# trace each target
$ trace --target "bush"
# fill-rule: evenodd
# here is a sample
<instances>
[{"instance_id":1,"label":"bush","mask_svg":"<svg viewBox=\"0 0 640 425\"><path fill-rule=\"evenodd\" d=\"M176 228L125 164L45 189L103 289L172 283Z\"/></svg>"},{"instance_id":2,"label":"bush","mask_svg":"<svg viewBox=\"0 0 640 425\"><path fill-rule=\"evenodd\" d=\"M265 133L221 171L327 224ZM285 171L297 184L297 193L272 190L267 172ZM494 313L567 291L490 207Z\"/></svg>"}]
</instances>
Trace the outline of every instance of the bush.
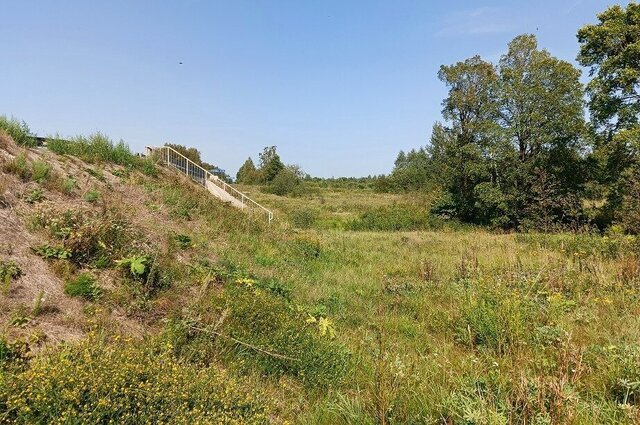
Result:
<instances>
[{"instance_id":1,"label":"bush","mask_svg":"<svg viewBox=\"0 0 640 425\"><path fill-rule=\"evenodd\" d=\"M107 137L99 132L86 137L78 136L69 140L63 140L56 138L50 139L47 143L47 147L52 151L56 153L76 156L90 163L97 163L106 162L139 169L146 174L154 177L157 173L155 166L150 160L141 158L132 153L127 144L122 141L114 143Z\"/></svg>"},{"instance_id":2,"label":"bush","mask_svg":"<svg viewBox=\"0 0 640 425\"><path fill-rule=\"evenodd\" d=\"M84 200L90 203L96 202L99 198L100 197L100 193L97 189L93 189L89 191L84 195Z\"/></svg>"},{"instance_id":3,"label":"bush","mask_svg":"<svg viewBox=\"0 0 640 425\"><path fill-rule=\"evenodd\" d=\"M444 224L441 219L430 214L427 208L409 205L397 205L372 208L365 211L356 219L349 221L346 226L347 230L362 231L405 231L424 230L437 228L441 228Z\"/></svg>"},{"instance_id":4,"label":"bush","mask_svg":"<svg viewBox=\"0 0 640 425\"><path fill-rule=\"evenodd\" d=\"M156 344L124 341L106 343L93 334L87 339L78 344L51 352L33 360L25 370L12 371L4 376L0 385L0 422L21 424L46 423L102 423L137 424L141 423L210 424L268 424L265 409L255 396L213 366L201 367L183 363L173 357L167 348Z\"/></svg>"},{"instance_id":5,"label":"bush","mask_svg":"<svg viewBox=\"0 0 640 425\"><path fill-rule=\"evenodd\" d=\"M317 214L313 211L309 209L299 209L301 210L294 211L291 215L291 221L293 225L299 228L303 229L307 229L313 226L317 219Z\"/></svg>"},{"instance_id":6,"label":"bush","mask_svg":"<svg viewBox=\"0 0 640 425\"><path fill-rule=\"evenodd\" d=\"M78 265L91 264L96 261L109 263L113 260L126 256L133 250L137 249L133 244L136 239L137 234L119 212L111 210L99 212L80 209L59 210L54 208L44 208L37 211L33 219L33 225L47 229L53 237L62 241L62 248L68 254L68 258Z\"/></svg>"},{"instance_id":7,"label":"bush","mask_svg":"<svg viewBox=\"0 0 640 425\"><path fill-rule=\"evenodd\" d=\"M8 294L12 280L19 278L22 274L22 269L13 261L0 261L0 284L4 295Z\"/></svg>"},{"instance_id":8,"label":"bush","mask_svg":"<svg viewBox=\"0 0 640 425\"><path fill-rule=\"evenodd\" d=\"M519 344L525 344L530 338L534 338L534 332L536 324L539 319L538 313L526 299L480 288L477 292L470 293L468 301L463 306L460 319L457 324L456 333L457 340L472 347L485 347L496 351L503 355Z\"/></svg>"},{"instance_id":9,"label":"bush","mask_svg":"<svg viewBox=\"0 0 640 425\"><path fill-rule=\"evenodd\" d=\"M3 165L3 171L14 174L21 178L24 181L28 181L32 180L42 184L43 183L50 182L59 176L53 172L50 165L46 161L38 160L31 162L29 162L25 153L23 151L11 160Z\"/></svg>"},{"instance_id":10,"label":"bush","mask_svg":"<svg viewBox=\"0 0 640 425\"><path fill-rule=\"evenodd\" d=\"M51 173L51 169L50 165L46 162L41 160L35 160L31 165L31 179L39 183L43 183L50 177Z\"/></svg>"},{"instance_id":11,"label":"bush","mask_svg":"<svg viewBox=\"0 0 640 425\"><path fill-rule=\"evenodd\" d=\"M24 181L29 181L31 178L31 169L27 160L27 156L23 151L10 161L3 164L3 170L8 173L14 174L21 178Z\"/></svg>"},{"instance_id":12,"label":"bush","mask_svg":"<svg viewBox=\"0 0 640 425\"><path fill-rule=\"evenodd\" d=\"M274 194L280 196L301 196L304 192L304 185L301 178L299 169L296 167L291 166L281 169L276 176L269 182L269 185L264 188L265 192Z\"/></svg>"},{"instance_id":13,"label":"bush","mask_svg":"<svg viewBox=\"0 0 640 425\"><path fill-rule=\"evenodd\" d=\"M64 291L69 296L81 297L90 300L94 300L98 296L100 291L96 284L95 279L93 276L87 273L82 273L74 279L69 280L65 282Z\"/></svg>"},{"instance_id":14,"label":"bush","mask_svg":"<svg viewBox=\"0 0 640 425\"><path fill-rule=\"evenodd\" d=\"M166 332L180 354L195 360L206 360L219 353L228 360L230 364L242 368L257 368L264 373L275 376L288 375L301 380L306 386L324 388L342 385L349 368L349 352L332 338L334 331L330 321L325 318L318 321L290 303L286 298L257 288L257 281L250 278L239 278L227 285L226 289L213 295L211 300L197 310L172 320Z\"/></svg>"},{"instance_id":15,"label":"bush","mask_svg":"<svg viewBox=\"0 0 640 425\"><path fill-rule=\"evenodd\" d=\"M12 138L14 142L20 146L29 147L33 147L37 146L36 140L30 136L30 130L25 121L19 121L14 118L9 118L4 115L0 115L0 129L6 133Z\"/></svg>"}]
</instances>

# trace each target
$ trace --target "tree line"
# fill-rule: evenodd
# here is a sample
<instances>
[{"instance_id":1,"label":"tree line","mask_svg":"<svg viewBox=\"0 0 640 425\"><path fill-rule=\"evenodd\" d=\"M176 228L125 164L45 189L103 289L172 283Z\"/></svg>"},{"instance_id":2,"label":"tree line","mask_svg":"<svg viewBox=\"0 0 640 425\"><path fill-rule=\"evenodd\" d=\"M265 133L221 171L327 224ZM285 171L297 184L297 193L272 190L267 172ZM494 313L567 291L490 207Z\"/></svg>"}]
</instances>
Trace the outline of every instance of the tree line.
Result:
<instances>
[{"instance_id":1,"label":"tree line","mask_svg":"<svg viewBox=\"0 0 640 425\"><path fill-rule=\"evenodd\" d=\"M495 64L476 56L454 64L441 66L437 77L448 87L448 96L443 100L442 121L434 124L428 146L398 154L393 171L389 177L377 181L377 189L389 191L442 190L433 209L435 213L468 222L504 228L551 228L555 226L574 226L594 223L601 227L616 224L628 232L640 233L640 5L630 2L627 7L613 6L598 15L598 22L583 27L576 33L580 47L578 62L588 69L590 79L585 87L580 80L581 72L568 62L557 58L539 47L535 35L527 34L518 36L509 43L505 54Z\"/></svg>"},{"instance_id":2,"label":"tree line","mask_svg":"<svg viewBox=\"0 0 640 425\"><path fill-rule=\"evenodd\" d=\"M240 184L256 184L263 185L263 191L282 196L300 196L305 192L304 180L307 176L298 165L291 164L285 165L277 152L276 146L269 147L265 147L259 155L259 162L257 168L251 156L245 161L236 174L236 182Z\"/></svg>"}]
</instances>

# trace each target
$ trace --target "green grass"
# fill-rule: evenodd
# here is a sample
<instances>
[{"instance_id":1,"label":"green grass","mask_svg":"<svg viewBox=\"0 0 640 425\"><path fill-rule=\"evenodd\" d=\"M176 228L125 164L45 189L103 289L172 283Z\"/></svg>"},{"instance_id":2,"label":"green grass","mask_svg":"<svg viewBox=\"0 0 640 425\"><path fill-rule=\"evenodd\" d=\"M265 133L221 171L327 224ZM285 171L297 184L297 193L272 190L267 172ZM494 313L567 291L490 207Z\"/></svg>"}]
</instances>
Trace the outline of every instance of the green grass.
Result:
<instances>
[{"instance_id":1,"label":"green grass","mask_svg":"<svg viewBox=\"0 0 640 425\"><path fill-rule=\"evenodd\" d=\"M100 267L115 269L120 263L122 272L104 271L115 276L113 287L91 305L127 311L147 327L156 345L129 346L107 339L94 348L90 339L82 340L79 347L41 355L0 385L0 407L7 406L8 419L47 423L55 412L69 411L78 421L97 421L130 412L134 421L176 412L177 418L201 418L172 404L175 385L190 407L201 402L215 419L220 407L198 388L220 369L246 384L228 390L236 395L250 388L269 400L278 400L268 418L302 424L472 424L549 423L601 424L638 423L640 416L640 267L637 238L616 234L567 233L557 234L507 234L466 227L429 216L430 198L372 193L370 189L319 188L305 198L289 198L263 193L248 185L242 189L277 214L272 225L218 202L197 185L184 185L179 178L147 176L133 168L120 184L136 184L150 215L171 224L147 236L126 217L127 210L104 197L104 211L88 214L74 209L43 209L34 219L52 240L46 247L67 249L73 263L84 269L105 258ZM120 390L143 382L148 399ZM97 377L70 384L69 376L85 376L88 368L98 369ZM176 385L164 371L174 365L185 382ZM169 283L152 292L144 285L165 280ZM115 389L104 383L108 374L116 374ZM213 393L219 395L220 381L212 378ZM97 405L100 396L114 401L107 406ZM74 405L70 396L83 394L82 403ZM120 368L132 376L125 379L115 371ZM248 406L262 406L249 396ZM66 390L55 395L52 386ZM112 405L123 407L115 414ZM28 397L28 390L41 397Z\"/></svg>"},{"instance_id":2,"label":"green grass","mask_svg":"<svg viewBox=\"0 0 640 425\"><path fill-rule=\"evenodd\" d=\"M89 163L111 163L127 167L136 168L148 175L154 176L157 172L155 166L150 160L141 158L134 154L126 143L122 141L115 143L106 136L101 133L96 133L86 137L82 136L78 136L69 140L64 140L57 138L51 138L47 143L47 147L52 151L59 154L76 156Z\"/></svg>"},{"instance_id":3,"label":"green grass","mask_svg":"<svg viewBox=\"0 0 640 425\"><path fill-rule=\"evenodd\" d=\"M0 115L0 130L6 133L20 146L29 147L33 147L37 145L36 141L31 136L29 126L24 121L20 121L12 117L10 118L4 115Z\"/></svg>"},{"instance_id":4,"label":"green grass","mask_svg":"<svg viewBox=\"0 0 640 425\"><path fill-rule=\"evenodd\" d=\"M76 277L65 282L64 289L65 294L76 297L81 297L90 300L94 300L98 296L100 292L99 288L96 284L95 278L91 274L83 273Z\"/></svg>"},{"instance_id":5,"label":"green grass","mask_svg":"<svg viewBox=\"0 0 640 425\"><path fill-rule=\"evenodd\" d=\"M29 424L36 423L105 423L138 424L152 419L153 423L201 424L267 424L266 407L252 392L213 366L199 367L184 363L172 356L169 347L138 341L105 341L95 332L87 339L34 360L26 370L11 369L2 376L0 388L0 420L4 423ZM0 356L4 352L0 345Z\"/></svg>"}]
</instances>

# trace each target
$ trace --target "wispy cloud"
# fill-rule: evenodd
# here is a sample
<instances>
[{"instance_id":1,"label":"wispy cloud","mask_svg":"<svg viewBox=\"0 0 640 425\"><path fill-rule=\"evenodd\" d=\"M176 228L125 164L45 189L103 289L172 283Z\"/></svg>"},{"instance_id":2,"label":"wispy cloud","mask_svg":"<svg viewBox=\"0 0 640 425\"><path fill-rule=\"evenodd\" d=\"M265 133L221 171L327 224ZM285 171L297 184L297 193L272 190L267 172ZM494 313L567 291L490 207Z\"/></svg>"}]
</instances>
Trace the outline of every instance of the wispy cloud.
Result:
<instances>
[{"instance_id":1,"label":"wispy cloud","mask_svg":"<svg viewBox=\"0 0 640 425\"><path fill-rule=\"evenodd\" d=\"M497 9L486 6L467 10L455 12L445 19L443 27L438 30L434 35L439 37L469 35L476 35L495 34L509 32L514 30L518 27L512 21L508 19Z\"/></svg>"}]
</instances>

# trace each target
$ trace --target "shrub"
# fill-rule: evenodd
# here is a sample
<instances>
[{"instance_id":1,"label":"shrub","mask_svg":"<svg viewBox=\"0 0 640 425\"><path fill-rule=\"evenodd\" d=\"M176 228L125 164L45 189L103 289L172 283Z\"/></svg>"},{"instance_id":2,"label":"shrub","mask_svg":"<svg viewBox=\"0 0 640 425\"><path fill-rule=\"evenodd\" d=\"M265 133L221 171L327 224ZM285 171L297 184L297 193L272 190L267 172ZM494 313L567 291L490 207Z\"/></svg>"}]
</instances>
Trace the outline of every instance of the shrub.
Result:
<instances>
[{"instance_id":1,"label":"shrub","mask_svg":"<svg viewBox=\"0 0 640 425\"><path fill-rule=\"evenodd\" d=\"M47 162L40 160L35 160L31 165L31 179L39 183L44 183L51 175L51 166Z\"/></svg>"},{"instance_id":2,"label":"shrub","mask_svg":"<svg viewBox=\"0 0 640 425\"><path fill-rule=\"evenodd\" d=\"M157 171L154 163L148 159L141 158L132 153L128 146L123 140L116 143L112 142L109 138L101 133L96 133L86 137L78 136L69 140L63 140L56 138L50 139L47 144L48 148L55 153L77 156L87 162L92 163L96 163L107 162L120 165L127 167L140 169L144 173L151 176L155 176Z\"/></svg>"},{"instance_id":3,"label":"shrub","mask_svg":"<svg viewBox=\"0 0 640 425\"><path fill-rule=\"evenodd\" d=\"M94 335L78 344L47 353L33 360L25 370L15 370L7 373L0 388L0 418L3 422L23 424L42 423L103 423L136 424L148 422L186 424L194 423L211 424L267 424L266 410L252 393L214 367L198 367L176 360L166 348L151 343L129 342L105 342Z\"/></svg>"},{"instance_id":4,"label":"shrub","mask_svg":"<svg viewBox=\"0 0 640 425\"><path fill-rule=\"evenodd\" d=\"M299 228L303 229L307 229L312 227L316 221L318 215L313 211L309 209L301 209L294 211L291 215L291 221L293 225Z\"/></svg>"},{"instance_id":5,"label":"shrub","mask_svg":"<svg viewBox=\"0 0 640 425\"><path fill-rule=\"evenodd\" d=\"M48 244L44 244L33 248L34 252L40 256L45 259L60 259L62 260L71 258L72 253L68 250L63 247L59 246L52 246Z\"/></svg>"},{"instance_id":6,"label":"shrub","mask_svg":"<svg viewBox=\"0 0 640 425\"><path fill-rule=\"evenodd\" d=\"M30 136L30 130L26 122L18 120L14 118L9 118L4 115L0 115L0 129L6 133L20 146L31 147L35 147L37 144L36 140Z\"/></svg>"},{"instance_id":7,"label":"shrub","mask_svg":"<svg viewBox=\"0 0 640 425\"><path fill-rule=\"evenodd\" d=\"M46 228L52 236L62 241L63 248L68 252L68 258L78 265L89 264L98 261L102 263L109 262L127 255L136 248L134 244L137 234L119 212L112 210L97 212L81 209L59 210L55 208L44 208L37 211L33 218L33 224L37 227Z\"/></svg>"},{"instance_id":8,"label":"shrub","mask_svg":"<svg viewBox=\"0 0 640 425\"><path fill-rule=\"evenodd\" d=\"M425 230L443 227L443 220L430 214L427 208L410 205L396 205L371 208L361 213L359 217L347 223L346 227L348 230L363 231L404 231Z\"/></svg>"},{"instance_id":9,"label":"shrub","mask_svg":"<svg viewBox=\"0 0 640 425\"><path fill-rule=\"evenodd\" d=\"M67 177L64 181L62 185L62 192L68 195L72 193L73 193L74 190L76 186L76 182L73 178L69 177Z\"/></svg>"},{"instance_id":10,"label":"shrub","mask_svg":"<svg viewBox=\"0 0 640 425\"><path fill-rule=\"evenodd\" d=\"M42 201L44 198L44 194L42 189L38 188L37 188L35 189L34 189L29 193L25 199L26 203L36 203Z\"/></svg>"},{"instance_id":11,"label":"shrub","mask_svg":"<svg viewBox=\"0 0 640 425\"><path fill-rule=\"evenodd\" d=\"M170 322L166 334L175 346L178 353L193 360L204 361L219 353L234 366L256 368L265 373L276 376L287 375L300 379L306 386L324 388L342 385L350 366L349 352L332 338L335 331L330 321L325 318L320 322L289 302L286 298L258 287L260 281L245 277L236 279L228 283L224 291L216 291L210 300ZM275 287L282 288L275 282L270 282Z\"/></svg>"},{"instance_id":12,"label":"shrub","mask_svg":"<svg viewBox=\"0 0 640 425\"><path fill-rule=\"evenodd\" d=\"M100 194L99 190L93 189L89 191L84 195L84 200L90 203L96 202L99 198Z\"/></svg>"},{"instance_id":13,"label":"shrub","mask_svg":"<svg viewBox=\"0 0 640 425\"><path fill-rule=\"evenodd\" d=\"M28 163L26 153L22 152L9 161L3 164L3 170L8 173L14 174L21 178L23 181L27 181L31 179L31 169Z\"/></svg>"},{"instance_id":14,"label":"shrub","mask_svg":"<svg viewBox=\"0 0 640 425\"><path fill-rule=\"evenodd\" d=\"M87 273L83 273L75 278L65 282L64 291L67 295L84 298L88 300L93 300L98 296L100 291L96 284L95 279L93 276Z\"/></svg>"},{"instance_id":15,"label":"shrub","mask_svg":"<svg viewBox=\"0 0 640 425\"><path fill-rule=\"evenodd\" d=\"M269 184L263 188L263 192L271 193L280 196L290 196L297 197L302 196L305 192L305 186L302 178L303 174L302 170L297 165L290 165L279 170L273 178L267 178L266 181Z\"/></svg>"},{"instance_id":16,"label":"shrub","mask_svg":"<svg viewBox=\"0 0 640 425\"><path fill-rule=\"evenodd\" d=\"M38 160L31 162L28 161L27 156L25 152L21 152L10 161L4 164L2 169L6 172L14 174L21 178L24 181L32 180L42 184L42 183L46 183L53 178L59 177L52 170L50 165L46 161Z\"/></svg>"},{"instance_id":17,"label":"shrub","mask_svg":"<svg viewBox=\"0 0 640 425\"><path fill-rule=\"evenodd\" d=\"M22 269L13 261L0 261L0 283L2 286L2 293L6 295L9 291L12 280L19 278L22 274Z\"/></svg>"}]
</instances>

